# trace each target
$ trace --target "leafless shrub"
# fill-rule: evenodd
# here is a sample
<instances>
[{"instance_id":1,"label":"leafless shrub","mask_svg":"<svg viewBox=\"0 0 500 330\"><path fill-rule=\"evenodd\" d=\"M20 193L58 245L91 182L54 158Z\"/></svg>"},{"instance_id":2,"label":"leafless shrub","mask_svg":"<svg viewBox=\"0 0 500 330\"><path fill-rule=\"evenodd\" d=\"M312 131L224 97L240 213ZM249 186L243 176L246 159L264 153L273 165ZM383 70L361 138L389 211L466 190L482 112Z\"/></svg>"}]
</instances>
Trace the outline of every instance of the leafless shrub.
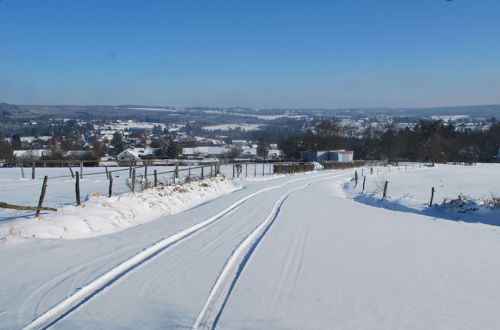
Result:
<instances>
[{"instance_id":1,"label":"leafless shrub","mask_svg":"<svg viewBox=\"0 0 500 330\"><path fill-rule=\"evenodd\" d=\"M491 193L491 197L489 199L485 199L484 202L484 204L492 208L496 209L500 209L500 197L496 196Z\"/></svg>"},{"instance_id":2,"label":"leafless shrub","mask_svg":"<svg viewBox=\"0 0 500 330\"><path fill-rule=\"evenodd\" d=\"M376 186L375 192L377 195L382 196L383 194L385 184L386 180L385 176L384 176L379 180L375 181L375 188Z\"/></svg>"},{"instance_id":3,"label":"leafless shrub","mask_svg":"<svg viewBox=\"0 0 500 330\"><path fill-rule=\"evenodd\" d=\"M460 213L469 213L474 212L478 210L478 204L471 198L463 194L459 194L456 198L452 199L444 198L443 201L440 206L447 209L457 210Z\"/></svg>"}]
</instances>

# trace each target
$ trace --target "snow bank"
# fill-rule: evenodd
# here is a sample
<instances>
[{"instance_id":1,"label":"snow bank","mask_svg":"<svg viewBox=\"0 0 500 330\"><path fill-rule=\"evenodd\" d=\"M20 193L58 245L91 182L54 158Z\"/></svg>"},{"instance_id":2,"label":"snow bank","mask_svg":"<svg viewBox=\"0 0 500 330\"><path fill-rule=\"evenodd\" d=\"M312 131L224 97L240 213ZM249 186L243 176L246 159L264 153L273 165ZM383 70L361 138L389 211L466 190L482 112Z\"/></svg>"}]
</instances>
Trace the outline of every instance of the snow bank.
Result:
<instances>
[{"instance_id":1,"label":"snow bank","mask_svg":"<svg viewBox=\"0 0 500 330\"><path fill-rule=\"evenodd\" d=\"M313 162L314 168L314 170L324 170L324 166L317 162Z\"/></svg>"},{"instance_id":2,"label":"snow bank","mask_svg":"<svg viewBox=\"0 0 500 330\"><path fill-rule=\"evenodd\" d=\"M91 195L80 207L74 206L66 206L60 209L55 213L43 216L39 219L34 218L25 220L11 221L0 226L0 237L8 236L74 239L98 236L108 234L154 220L160 217L178 213L202 203L241 188L235 184L223 178L213 178L182 185L171 185L155 188L151 188L134 194L128 193L108 198L97 194Z\"/></svg>"}]
</instances>

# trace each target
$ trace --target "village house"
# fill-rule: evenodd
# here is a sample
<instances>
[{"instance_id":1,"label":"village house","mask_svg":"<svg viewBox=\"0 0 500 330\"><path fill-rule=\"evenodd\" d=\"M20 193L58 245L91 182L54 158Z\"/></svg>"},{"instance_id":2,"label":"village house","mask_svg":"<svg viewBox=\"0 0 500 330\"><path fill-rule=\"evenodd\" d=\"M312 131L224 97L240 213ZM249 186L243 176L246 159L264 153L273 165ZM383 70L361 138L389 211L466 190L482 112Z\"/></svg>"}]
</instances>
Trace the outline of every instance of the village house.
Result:
<instances>
[{"instance_id":1,"label":"village house","mask_svg":"<svg viewBox=\"0 0 500 330\"><path fill-rule=\"evenodd\" d=\"M131 161L138 160L146 158L153 158L157 150L157 148L152 148L148 147L146 148L129 148L123 151L117 155L117 159L121 161Z\"/></svg>"}]
</instances>

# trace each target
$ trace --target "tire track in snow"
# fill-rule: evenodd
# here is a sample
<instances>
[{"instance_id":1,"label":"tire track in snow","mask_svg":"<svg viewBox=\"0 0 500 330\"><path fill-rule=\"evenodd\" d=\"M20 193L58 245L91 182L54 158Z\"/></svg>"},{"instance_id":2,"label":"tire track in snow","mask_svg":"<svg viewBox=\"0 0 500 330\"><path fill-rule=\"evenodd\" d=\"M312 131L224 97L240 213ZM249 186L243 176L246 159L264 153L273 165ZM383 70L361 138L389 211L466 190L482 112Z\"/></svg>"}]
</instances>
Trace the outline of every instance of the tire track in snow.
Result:
<instances>
[{"instance_id":1,"label":"tire track in snow","mask_svg":"<svg viewBox=\"0 0 500 330\"><path fill-rule=\"evenodd\" d=\"M23 329L46 329L54 325L75 310L131 271L137 268L146 262L150 260L174 244L192 235L210 225L241 206L244 203L255 196L287 185L292 183L312 179L309 177L294 179L281 184L262 189L243 198L237 201L222 211L211 217L199 223L170 236L163 238L134 256L126 260L98 277L94 280L83 286L77 291L64 299L59 303L44 313L35 318L32 322L25 326ZM321 175L322 179L329 175Z\"/></svg>"},{"instance_id":2,"label":"tire track in snow","mask_svg":"<svg viewBox=\"0 0 500 330\"><path fill-rule=\"evenodd\" d=\"M240 243L233 252L222 269L214 285L211 290L207 299L193 326L193 329L215 329L233 289L244 268L256 248L280 214L281 208L288 197L295 191L310 186L315 182L340 176L342 175L334 175L336 176L324 177L319 180L314 180L304 185L292 189L280 197L274 206L267 218L258 226L244 239Z\"/></svg>"}]
</instances>

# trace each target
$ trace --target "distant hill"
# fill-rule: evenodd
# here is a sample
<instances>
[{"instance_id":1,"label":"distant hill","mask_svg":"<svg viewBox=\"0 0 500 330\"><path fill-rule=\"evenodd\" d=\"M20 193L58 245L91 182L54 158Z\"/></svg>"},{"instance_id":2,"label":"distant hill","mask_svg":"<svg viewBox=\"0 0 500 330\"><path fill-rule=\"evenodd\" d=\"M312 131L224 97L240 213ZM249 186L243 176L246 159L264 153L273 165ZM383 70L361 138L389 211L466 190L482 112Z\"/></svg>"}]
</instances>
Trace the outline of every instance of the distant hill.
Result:
<instances>
[{"instance_id":1,"label":"distant hill","mask_svg":"<svg viewBox=\"0 0 500 330\"><path fill-rule=\"evenodd\" d=\"M500 119L500 105L480 105L419 108L349 108L325 109L303 108L289 109L291 108L255 109L243 107L218 108L214 107L192 107L178 108L171 106L154 106L132 105L107 106L97 105L14 105L0 102L0 113L11 114L15 117L22 118L53 117L63 116L67 118L87 118L130 119L135 118L139 119L143 117L154 118L158 120L177 119L181 116L194 120L200 119L200 113L205 117L216 115L207 113L207 110L220 110L217 116L226 116L246 114L268 115L281 114L305 114L315 116L326 116L335 117L340 116L357 117L380 116L397 116L417 118L429 118L433 116L468 116L472 118L483 118L488 119L492 117ZM175 110L167 113L161 110Z\"/></svg>"}]
</instances>

